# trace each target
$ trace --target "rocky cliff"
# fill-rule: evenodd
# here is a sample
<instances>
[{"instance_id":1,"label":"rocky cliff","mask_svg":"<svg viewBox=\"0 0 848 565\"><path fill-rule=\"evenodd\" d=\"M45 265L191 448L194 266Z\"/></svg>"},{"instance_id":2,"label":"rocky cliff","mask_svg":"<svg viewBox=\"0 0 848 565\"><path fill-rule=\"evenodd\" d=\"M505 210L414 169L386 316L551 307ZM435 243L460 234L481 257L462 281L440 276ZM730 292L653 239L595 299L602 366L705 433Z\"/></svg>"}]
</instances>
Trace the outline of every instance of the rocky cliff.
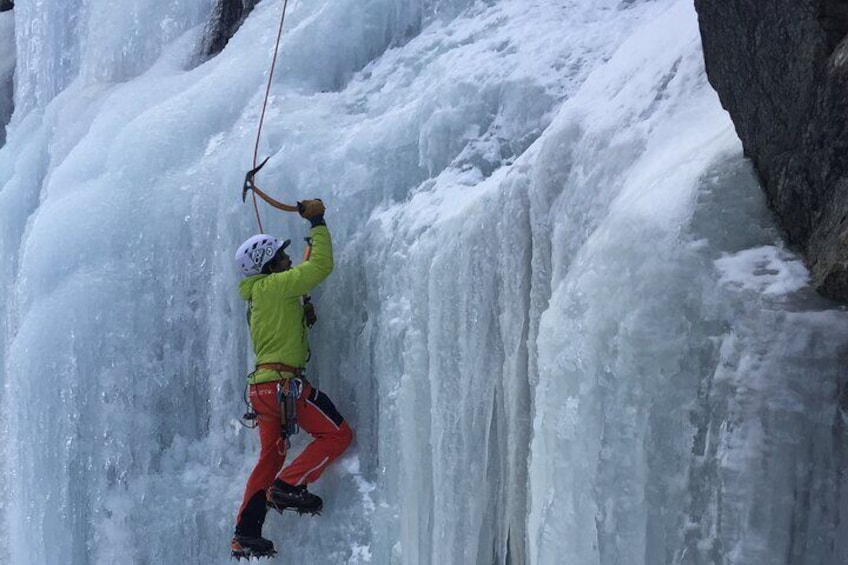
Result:
<instances>
[{"instance_id":1,"label":"rocky cliff","mask_svg":"<svg viewBox=\"0 0 848 565\"><path fill-rule=\"evenodd\" d=\"M11 7L11 2L0 1L0 148L5 144L6 136L6 128L13 111L13 95L15 60L14 18L12 13L8 11Z\"/></svg>"},{"instance_id":2,"label":"rocky cliff","mask_svg":"<svg viewBox=\"0 0 848 565\"><path fill-rule=\"evenodd\" d=\"M848 30L848 0L694 0L698 14L708 76L735 125L747 155L751 158L761 178L773 208L779 217L791 243L803 251L817 287L826 296L848 302L848 41L843 41Z\"/></svg>"},{"instance_id":3,"label":"rocky cliff","mask_svg":"<svg viewBox=\"0 0 848 565\"><path fill-rule=\"evenodd\" d=\"M203 56L211 57L223 50L229 40L235 33L259 0L217 0L213 9L212 15L207 26L203 48Z\"/></svg>"}]
</instances>

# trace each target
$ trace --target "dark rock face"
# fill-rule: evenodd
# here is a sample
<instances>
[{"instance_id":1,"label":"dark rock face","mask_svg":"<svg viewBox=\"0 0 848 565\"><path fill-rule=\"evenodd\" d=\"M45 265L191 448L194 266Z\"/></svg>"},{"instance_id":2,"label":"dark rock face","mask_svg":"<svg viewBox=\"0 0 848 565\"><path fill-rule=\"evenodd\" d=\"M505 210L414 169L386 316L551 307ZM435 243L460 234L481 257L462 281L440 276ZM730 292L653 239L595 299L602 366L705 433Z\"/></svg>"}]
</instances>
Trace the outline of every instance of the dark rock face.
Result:
<instances>
[{"instance_id":1,"label":"dark rock face","mask_svg":"<svg viewBox=\"0 0 848 565\"><path fill-rule=\"evenodd\" d=\"M14 108L13 103L13 78L11 74L5 77L0 74L0 147L6 144L6 126L9 122Z\"/></svg>"},{"instance_id":2,"label":"dark rock face","mask_svg":"<svg viewBox=\"0 0 848 565\"><path fill-rule=\"evenodd\" d=\"M0 0L0 12L2 12L10 10L14 7L14 3L13 0Z\"/></svg>"},{"instance_id":3,"label":"dark rock face","mask_svg":"<svg viewBox=\"0 0 848 565\"><path fill-rule=\"evenodd\" d=\"M747 156L751 158L763 182L771 204L779 217L791 243L803 249L815 286L825 295L848 303L848 41L843 41L848 31L848 0L694 0L699 20L708 77L733 121Z\"/></svg>"},{"instance_id":4,"label":"dark rock face","mask_svg":"<svg viewBox=\"0 0 848 565\"><path fill-rule=\"evenodd\" d=\"M203 53L206 58L211 57L223 50L229 40L235 33L253 8L260 0L217 0L207 29L203 47Z\"/></svg>"},{"instance_id":5,"label":"dark rock face","mask_svg":"<svg viewBox=\"0 0 848 565\"><path fill-rule=\"evenodd\" d=\"M6 143L6 126L9 122L14 108L13 101L14 90L15 44L13 18L11 14L4 14L0 19L0 148ZM0 12L8 11L11 7L11 2L0 1Z\"/></svg>"}]
</instances>

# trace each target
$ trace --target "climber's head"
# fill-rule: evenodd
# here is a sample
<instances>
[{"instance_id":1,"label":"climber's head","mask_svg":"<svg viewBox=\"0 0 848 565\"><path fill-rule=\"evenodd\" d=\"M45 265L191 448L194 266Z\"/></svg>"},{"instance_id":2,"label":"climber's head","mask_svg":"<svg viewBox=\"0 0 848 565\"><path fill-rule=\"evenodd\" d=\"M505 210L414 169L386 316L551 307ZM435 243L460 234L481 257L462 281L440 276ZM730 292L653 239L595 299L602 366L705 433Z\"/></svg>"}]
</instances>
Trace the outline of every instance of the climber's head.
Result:
<instances>
[{"instance_id":1,"label":"climber's head","mask_svg":"<svg viewBox=\"0 0 848 565\"><path fill-rule=\"evenodd\" d=\"M250 276L262 273L267 274L274 272L281 272L291 267L291 262L284 249L290 244L290 240L281 241L267 234L258 234L249 238L240 246L235 255L235 259L241 272L245 276Z\"/></svg>"}]
</instances>

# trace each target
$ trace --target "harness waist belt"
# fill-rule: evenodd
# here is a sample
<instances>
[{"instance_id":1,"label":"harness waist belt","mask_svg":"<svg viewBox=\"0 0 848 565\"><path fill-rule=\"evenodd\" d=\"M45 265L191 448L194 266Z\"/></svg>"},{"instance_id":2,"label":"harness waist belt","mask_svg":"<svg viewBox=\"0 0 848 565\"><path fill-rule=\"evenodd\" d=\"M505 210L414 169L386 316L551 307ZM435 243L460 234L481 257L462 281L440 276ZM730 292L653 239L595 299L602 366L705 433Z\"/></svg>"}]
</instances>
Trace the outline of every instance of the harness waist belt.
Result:
<instances>
[{"instance_id":1,"label":"harness waist belt","mask_svg":"<svg viewBox=\"0 0 848 565\"><path fill-rule=\"evenodd\" d=\"M289 373L291 373L299 377L303 375L304 369L300 368L293 367L286 364L280 363L265 363L256 365L256 370L268 370Z\"/></svg>"}]
</instances>

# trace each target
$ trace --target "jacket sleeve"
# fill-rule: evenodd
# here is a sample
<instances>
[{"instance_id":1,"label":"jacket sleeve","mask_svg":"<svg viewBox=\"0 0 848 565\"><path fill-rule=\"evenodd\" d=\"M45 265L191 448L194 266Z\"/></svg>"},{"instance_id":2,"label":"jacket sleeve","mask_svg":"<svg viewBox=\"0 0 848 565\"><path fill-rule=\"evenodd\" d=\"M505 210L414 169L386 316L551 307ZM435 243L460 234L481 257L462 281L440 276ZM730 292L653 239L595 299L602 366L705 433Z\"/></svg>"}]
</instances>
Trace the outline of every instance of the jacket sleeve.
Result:
<instances>
[{"instance_id":1,"label":"jacket sleeve","mask_svg":"<svg viewBox=\"0 0 848 565\"><path fill-rule=\"evenodd\" d=\"M322 225L310 229L310 235L312 242L312 248L309 260L282 273L276 273L268 276L267 284L271 286L272 292L288 297L306 294L329 276L334 267L331 237L326 226Z\"/></svg>"}]
</instances>

